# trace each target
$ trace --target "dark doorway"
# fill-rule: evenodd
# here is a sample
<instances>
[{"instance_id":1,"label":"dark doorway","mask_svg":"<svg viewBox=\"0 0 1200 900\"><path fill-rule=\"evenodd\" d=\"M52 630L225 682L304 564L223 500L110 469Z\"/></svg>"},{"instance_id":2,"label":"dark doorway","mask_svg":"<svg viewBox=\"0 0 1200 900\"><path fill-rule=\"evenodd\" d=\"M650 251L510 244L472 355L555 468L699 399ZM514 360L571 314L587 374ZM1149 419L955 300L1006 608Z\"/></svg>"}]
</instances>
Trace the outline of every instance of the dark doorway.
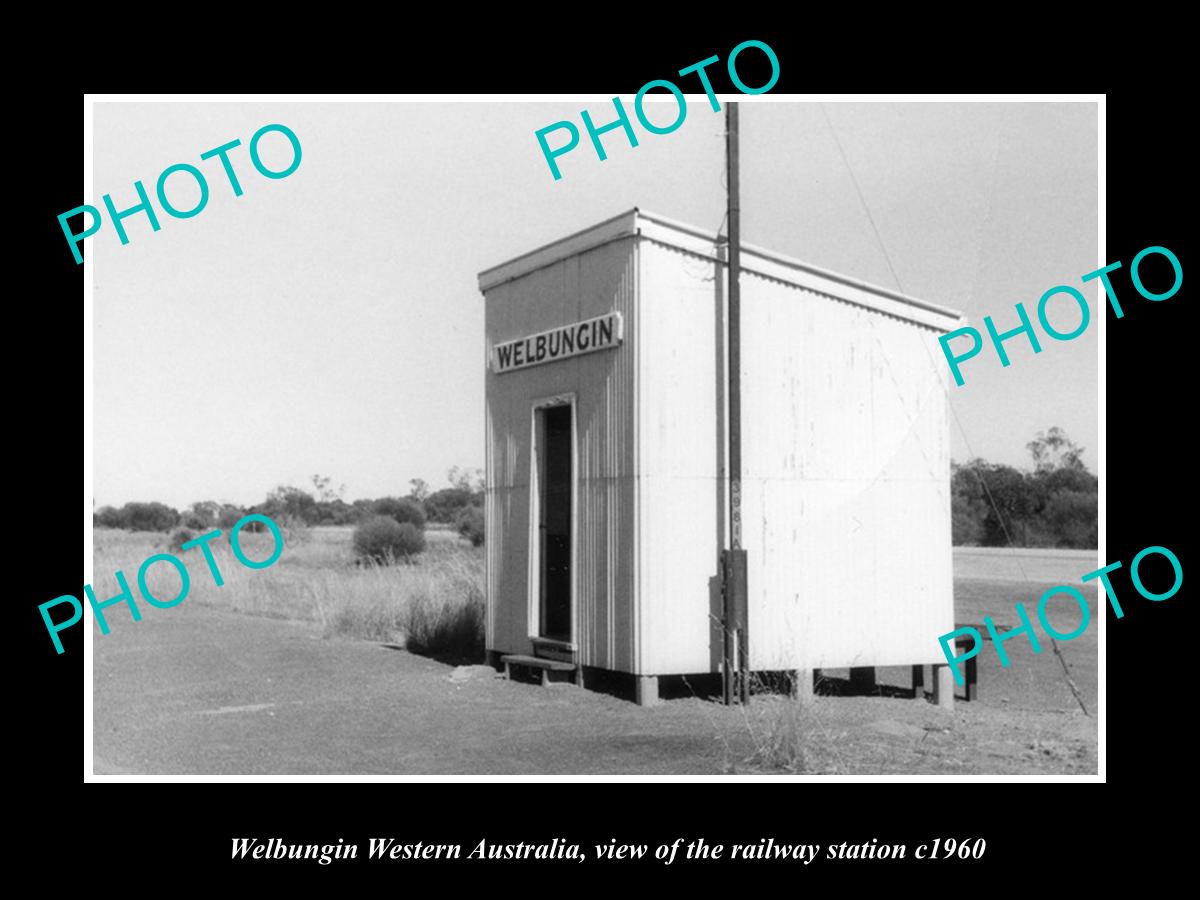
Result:
<instances>
[{"instance_id":1,"label":"dark doorway","mask_svg":"<svg viewBox=\"0 0 1200 900\"><path fill-rule=\"evenodd\" d=\"M571 641L572 535L572 406L560 405L540 409L541 432L539 533L540 537L540 628L542 637L567 642Z\"/></svg>"}]
</instances>

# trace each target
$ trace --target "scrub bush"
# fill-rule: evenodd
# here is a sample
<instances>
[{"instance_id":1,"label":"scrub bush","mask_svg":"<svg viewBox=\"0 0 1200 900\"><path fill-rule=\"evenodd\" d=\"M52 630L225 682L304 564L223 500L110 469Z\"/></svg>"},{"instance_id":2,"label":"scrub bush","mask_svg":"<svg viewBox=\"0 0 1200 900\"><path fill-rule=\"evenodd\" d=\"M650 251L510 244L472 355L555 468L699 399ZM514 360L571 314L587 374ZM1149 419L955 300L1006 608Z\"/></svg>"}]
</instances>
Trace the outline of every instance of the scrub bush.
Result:
<instances>
[{"instance_id":1,"label":"scrub bush","mask_svg":"<svg viewBox=\"0 0 1200 900\"><path fill-rule=\"evenodd\" d=\"M93 520L94 526L109 528L128 528L128 516L123 510L117 509L111 506L104 506L93 514Z\"/></svg>"},{"instance_id":2,"label":"scrub bush","mask_svg":"<svg viewBox=\"0 0 1200 900\"><path fill-rule=\"evenodd\" d=\"M483 593L478 584L463 578L452 578L432 589L414 591L399 616L399 623L406 636L406 647L409 651L457 662L477 662L483 660L486 609Z\"/></svg>"},{"instance_id":3,"label":"scrub bush","mask_svg":"<svg viewBox=\"0 0 1200 900\"><path fill-rule=\"evenodd\" d=\"M160 531L165 532L177 524L180 518L178 512L172 508L157 502L144 503L138 502L126 503L122 510L126 528L135 531Z\"/></svg>"},{"instance_id":4,"label":"scrub bush","mask_svg":"<svg viewBox=\"0 0 1200 900\"><path fill-rule=\"evenodd\" d=\"M470 490L459 487L453 487L440 490L430 495L424 502L425 511L430 521L441 523L453 523L460 511L476 502L476 494Z\"/></svg>"},{"instance_id":5,"label":"scrub bush","mask_svg":"<svg viewBox=\"0 0 1200 900\"><path fill-rule=\"evenodd\" d=\"M405 498L386 497L375 501L373 511L376 515L391 517L399 523L410 523L419 529L423 529L426 522L426 515L420 504L413 500Z\"/></svg>"},{"instance_id":6,"label":"scrub bush","mask_svg":"<svg viewBox=\"0 0 1200 900\"><path fill-rule=\"evenodd\" d=\"M459 534L470 541L472 545L477 547L483 544L485 539L485 520L483 510L477 506L471 506L461 511L457 517L455 525Z\"/></svg>"},{"instance_id":7,"label":"scrub bush","mask_svg":"<svg viewBox=\"0 0 1200 900\"><path fill-rule=\"evenodd\" d=\"M384 564L407 560L425 550L425 540L423 532L411 523L401 523L388 516L374 516L359 524L355 529L353 536L354 548L358 558Z\"/></svg>"},{"instance_id":8,"label":"scrub bush","mask_svg":"<svg viewBox=\"0 0 1200 900\"><path fill-rule=\"evenodd\" d=\"M170 540L170 548L177 552L181 552L183 544L194 539L196 536L195 532L186 527L181 528L174 532Z\"/></svg>"}]
</instances>

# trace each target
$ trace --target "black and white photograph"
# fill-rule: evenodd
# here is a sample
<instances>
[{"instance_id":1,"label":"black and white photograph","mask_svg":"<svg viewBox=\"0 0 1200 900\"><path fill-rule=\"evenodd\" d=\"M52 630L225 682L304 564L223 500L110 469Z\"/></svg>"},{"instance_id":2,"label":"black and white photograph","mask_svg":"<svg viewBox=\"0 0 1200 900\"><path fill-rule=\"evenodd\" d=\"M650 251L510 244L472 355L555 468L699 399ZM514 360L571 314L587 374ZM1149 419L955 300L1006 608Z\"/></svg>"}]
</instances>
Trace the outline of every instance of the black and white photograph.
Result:
<instances>
[{"instance_id":1,"label":"black and white photograph","mask_svg":"<svg viewBox=\"0 0 1200 900\"><path fill-rule=\"evenodd\" d=\"M91 780L224 777L625 776L780 779L1045 776L1100 780L1102 692L1100 621L1107 613L1100 549L1102 327L1114 296L1128 307L1170 293L1178 259L1161 247L1104 274L1102 96L798 96L766 90L766 51L750 45L739 90L708 92L693 72L620 97L92 97L86 206L61 219L64 258L77 254L88 285L91 559L87 589L44 609L47 644L85 628ZM1148 592L1168 591L1173 555L1139 559Z\"/></svg>"}]
</instances>

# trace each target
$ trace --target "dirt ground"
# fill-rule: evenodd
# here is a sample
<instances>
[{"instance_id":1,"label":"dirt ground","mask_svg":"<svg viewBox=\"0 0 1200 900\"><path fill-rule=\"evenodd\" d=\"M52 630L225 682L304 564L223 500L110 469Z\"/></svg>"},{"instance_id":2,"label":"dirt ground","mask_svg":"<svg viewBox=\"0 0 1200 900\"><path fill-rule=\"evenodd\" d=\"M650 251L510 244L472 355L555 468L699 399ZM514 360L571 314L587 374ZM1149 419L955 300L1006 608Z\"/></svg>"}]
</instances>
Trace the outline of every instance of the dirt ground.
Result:
<instances>
[{"instance_id":1,"label":"dirt ground","mask_svg":"<svg viewBox=\"0 0 1200 900\"><path fill-rule=\"evenodd\" d=\"M94 745L96 774L708 774L789 771L828 774L1084 774L1097 772L1097 630L1093 591L1083 591L1092 601L1093 623L1081 637L1060 647L1090 715L1084 716L1048 643L1035 655L1023 637L1010 644L1011 668L1002 669L990 644L980 656L978 702L958 702L951 713L910 697L910 669L880 669L876 696L820 696L801 709L778 695L756 695L749 708L728 708L704 698L711 686L697 685L654 708L641 708L620 696L563 685L542 686L497 678L486 666L455 667L375 643L324 637L318 625L245 615L188 603L169 610L149 610L141 623L116 622L109 636L94 635ZM1016 625L1013 602L1020 599L1032 611L1046 586L1074 583L1095 566L1087 554L1040 556L1024 570L1044 580L1030 586L1008 571L1015 560L968 552L956 554L957 621L974 624L990 613L999 625ZM830 686L839 686L848 673L829 670ZM1076 621L1064 613L1059 627L1069 631Z\"/></svg>"}]
</instances>

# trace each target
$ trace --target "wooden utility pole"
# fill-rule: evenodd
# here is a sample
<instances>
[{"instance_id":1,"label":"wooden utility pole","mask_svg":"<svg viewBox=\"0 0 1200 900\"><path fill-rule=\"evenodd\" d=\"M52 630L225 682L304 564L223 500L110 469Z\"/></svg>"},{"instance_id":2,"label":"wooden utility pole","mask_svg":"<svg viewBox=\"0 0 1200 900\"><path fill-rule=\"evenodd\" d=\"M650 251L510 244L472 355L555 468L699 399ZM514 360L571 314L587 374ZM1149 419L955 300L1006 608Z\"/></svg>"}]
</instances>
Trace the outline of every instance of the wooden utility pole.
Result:
<instances>
[{"instance_id":1,"label":"wooden utility pole","mask_svg":"<svg viewBox=\"0 0 1200 900\"><path fill-rule=\"evenodd\" d=\"M724 698L727 705L732 703L735 679L742 704L749 700L749 665L747 623L747 575L746 554L742 547L741 478L740 312L740 208L738 103L732 102L727 105L727 185L728 251L728 364L730 549L723 554L724 617Z\"/></svg>"},{"instance_id":2,"label":"wooden utility pole","mask_svg":"<svg viewBox=\"0 0 1200 900\"><path fill-rule=\"evenodd\" d=\"M727 108L727 158L729 262L728 311L729 347L728 352L729 378L729 425L730 447L729 451L730 483L731 547L734 551L742 549L741 494L741 432L740 361L740 212L738 104L732 101Z\"/></svg>"}]
</instances>

